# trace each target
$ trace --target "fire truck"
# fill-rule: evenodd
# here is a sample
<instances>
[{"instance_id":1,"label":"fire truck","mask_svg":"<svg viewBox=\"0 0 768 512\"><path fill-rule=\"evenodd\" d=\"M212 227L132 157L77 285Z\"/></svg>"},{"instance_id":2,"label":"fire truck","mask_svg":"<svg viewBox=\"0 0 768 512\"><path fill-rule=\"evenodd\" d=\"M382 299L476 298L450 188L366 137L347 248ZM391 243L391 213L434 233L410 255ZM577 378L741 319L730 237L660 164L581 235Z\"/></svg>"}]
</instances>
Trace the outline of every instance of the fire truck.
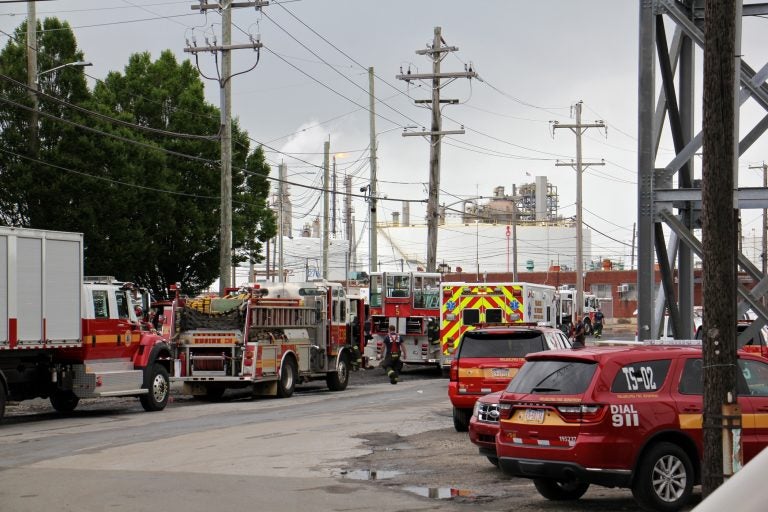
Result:
<instances>
[{"instance_id":1,"label":"fire truck","mask_svg":"<svg viewBox=\"0 0 768 512\"><path fill-rule=\"evenodd\" d=\"M122 396L137 396L146 411L164 410L169 397L170 346L150 326L145 315L149 311L150 297L147 291L130 283L118 281L112 277L83 277L83 234L4 227L0 227L0 376L0 418L4 415L6 401L21 401L34 398L49 398L54 409L60 412L73 412L81 399Z\"/></svg>"},{"instance_id":2,"label":"fire truck","mask_svg":"<svg viewBox=\"0 0 768 512\"><path fill-rule=\"evenodd\" d=\"M568 333L572 324L572 317L576 314L575 307L576 289L566 285L561 287L557 290L558 300L560 304L561 329L565 332ZM588 335L592 334L595 314L600 307L600 303L599 298L595 295L587 292L583 293L584 301L584 306L582 310L583 317L582 318L585 328L585 333Z\"/></svg>"},{"instance_id":3,"label":"fire truck","mask_svg":"<svg viewBox=\"0 0 768 512\"><path fill-rule=\"evenodd\" d=\"M556 289L551 286L520 282L500 283L480 283L450 282L441 284L440 324L441 366L446 375L462 335L467 331L482 325L506 325L518 323L536 324L554 326L556 319Z\"/></svg>"},{"instance_id":4,"label":"fire truck","mask_svg":"<svg viewBox=\"0 0 768 512\"><path fill-rule=\"evenodd\" d=\"M369 326L367 335L371 338L366 346L366 356L370 361L381 360L384 355L384 340L390 325L394 325L398 334L403 338L402 352L401 356L404 363L411 365L440 365L439 322L439 310L440 274L423 272L384 272L370 274L369 291Z\"/></svg>"},{"instance_id":5,"label":"fire truck","mask_svg":"<svg viewBox=\"0 0 768 512\"><path fill-rule=\"evenodd\" d=\"M324 281L304 283L256 284L247 286L223 296L185 300L177 296L164 312L165 322L163 330L168 333L173 353L172 381L182 382L182 393L206 399L219 399L227 388L251 388L253 395L290 397L299 383L324 379L330 391L341 391L347 388L351 369L358 364L363 335L364 304L362 300L349 300L341 284Z\"/></svg>"}]
</instances>

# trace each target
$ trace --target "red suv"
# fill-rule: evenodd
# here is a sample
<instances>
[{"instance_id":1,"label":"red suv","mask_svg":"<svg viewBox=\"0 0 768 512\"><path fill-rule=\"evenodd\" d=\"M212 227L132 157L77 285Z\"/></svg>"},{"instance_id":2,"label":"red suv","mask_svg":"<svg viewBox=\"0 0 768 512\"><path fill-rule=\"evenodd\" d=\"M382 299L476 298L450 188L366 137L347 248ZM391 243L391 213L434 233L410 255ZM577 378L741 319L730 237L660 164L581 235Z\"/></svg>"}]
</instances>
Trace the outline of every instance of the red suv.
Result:
<instances>
[{"instance_id":1,"label":"red suv","mask_svg":"<svg viewBox=\"0 0 768 512\"><path fill-rule=\"evenodd\" d=\"M502 392L498 391L481 397L476 401L468 429L470 441L474 444L478 446L480 454L486 456L489 461L495 466L499 465L496 449L496 436L499 430L499 403Z\"/></svg>"},{"instance_id":2,"label":"red suv","mask_svg":"<svg viewBox=\"0 0 768 512\"><path fill-rule=\"evenodd\" d=\"M475 402L479 397L492 392L503 390L525 361L525 355L534 352L569 348L571 344L567 337L559 329L529 324L518 324L509 326L494 326L477 328L464 333L451 363L448 392L453 408L454 427L458 432L467 431Z\"/></svg>"},{"instance_id":3,"label":"red suv","mask_svg":"<svg viewBox=\"0 0 768 512\"><path fill-rule=\"evenodd\" d=\"M613 487L629 487L642 508L672 512L684 506L691 496L693 486L700 483L702 450L703 376L701 347L647 345L630 347L590 347L580 350L532 354L500 398L500 428L495 442L500 465L504 472L514 476L531 478L540 494L551 500L574 500L580 498L591 484ZM743 416L741 438L744 463L748 462L768 444L768 361L758 355L739 352L738 400Z\"/></svg>"}]
</instances>

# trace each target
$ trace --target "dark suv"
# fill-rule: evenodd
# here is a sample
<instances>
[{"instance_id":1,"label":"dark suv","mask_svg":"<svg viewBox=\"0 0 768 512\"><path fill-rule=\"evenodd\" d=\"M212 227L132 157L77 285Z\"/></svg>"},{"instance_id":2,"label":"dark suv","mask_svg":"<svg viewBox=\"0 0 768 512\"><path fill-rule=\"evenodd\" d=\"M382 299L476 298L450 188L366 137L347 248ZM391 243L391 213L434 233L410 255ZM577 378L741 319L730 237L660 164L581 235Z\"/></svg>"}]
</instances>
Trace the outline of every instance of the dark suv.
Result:
<instances>
[{"instance_id":1,"label":"dark suv","mask_svg":"<svg viewBox=\"0 0 768 512\"><path fill-rule=\"evenodd\" d=\"M467 431L469 423L476 400L483 395L504 389L523 364L527 354L540 351L571 348L570 340L559 329L548 327L525 324L517 324L508 326L481 327L464 333L451 364L448 392L453 408L454 427L458 431Z\"/></svg>"}]
</instances>

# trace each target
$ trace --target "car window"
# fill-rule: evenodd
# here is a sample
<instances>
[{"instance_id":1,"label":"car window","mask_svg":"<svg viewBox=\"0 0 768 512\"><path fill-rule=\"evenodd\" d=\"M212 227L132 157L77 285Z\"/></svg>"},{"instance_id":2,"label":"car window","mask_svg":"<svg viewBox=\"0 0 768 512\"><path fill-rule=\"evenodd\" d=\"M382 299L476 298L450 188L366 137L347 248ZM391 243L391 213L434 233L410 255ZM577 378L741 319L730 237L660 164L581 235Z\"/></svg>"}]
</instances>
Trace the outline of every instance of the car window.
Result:
<instances>
[{"instance_id":1,"label":"car window","mask_svg":"<svg viewBox=\"0 0 768 512\"><path fill-rule=\"evenodd\" d=\"M678 389L681 394L699 395L703 394L703 363L702 359L694 358L686 360L681 377Z\"/></svg>"},{"instance_id":2,"label":"car window","mask_svg":"<svg viewBox=\"0 0 768 512\"><path fill-rule=\"evenodd\" d=\"M748 359L738 359L739 367L746 383L749 394L755 396L768 396L768 364L759 361Z\"/></svg>"},{"instance_id":3,"label":"car window","mask_svg":"<svg viewBox=\"0 0 768 512\"><path fill-rule=\"evenodd\" d=\"M537 352L547 349L541 333L533 332L509 333L484 333L470 330L463 338L459 350L459 357L469 358L474 357L516 357L521 358L532 352Z\"/></svg>"},{"instance_id":4,"label":"car window","mask_svg":"<svg viewBox=\"0 0 768 512\"><path fill-rule=\"evenodd\" d=\"M741 374L737 376L737 393L740 395L757 395L768 396L768 365L757 361L739 359L738 363L741 370ZM682 372L678 389L681 394L694 395L702 395L704 378L703 360L700 358L690 358L687 359Z\"/></svg>"},{"instance_id":5,"label":"car window","mask_svg":"<svg viewBox=\"0 0 768 512\"><path fill-rule=\"evenodd\" d=\"M584 393L591 382L597 368L596 361L561 361L549 360L547 361L527 361L507 387L507 391L513 393L537 393L575 395Z\"/></svg>"},{"instance_id":6,"label":"car window","mask_svg":"<svg viewBox=\"0 0 768 512\"><path fill-rule=\"evenodd\" d=\"M548 332L544 334L548 344L551 349L563 349L570 348L570 345L567 339L562 333L558 331L559 332Z\"/></svg>"},{"instance_id":7,"label":"car window","mask_svg":"<svg viewBox=\"0 0 768 512\"><path fill-rule=\"evenodd\" d=\"M656 391L661 388L667 375L670 364L670 360L653 360L651 361L632 362L622 367L617 374L612 384L611 391L615 393L650 392Z\"/></svg>"}]
</instances>

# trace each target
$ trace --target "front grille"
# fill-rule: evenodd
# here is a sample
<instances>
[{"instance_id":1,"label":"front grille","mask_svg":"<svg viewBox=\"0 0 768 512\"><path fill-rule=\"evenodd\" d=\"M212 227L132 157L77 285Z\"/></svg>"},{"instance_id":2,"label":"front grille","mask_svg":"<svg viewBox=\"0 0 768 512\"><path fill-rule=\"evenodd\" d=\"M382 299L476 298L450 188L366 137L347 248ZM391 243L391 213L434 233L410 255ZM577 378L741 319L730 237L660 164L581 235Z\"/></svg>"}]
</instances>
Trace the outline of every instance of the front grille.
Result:
<instances>
[{"instance_id":1,"label":"front grille","mask_svg":"<svg viewBox=\"0 0 768 512\"><path fill-rule=\"evenodd\" d=\"M478 409L478 420L480 421L492 423L498 423L499 419L499 405L494 403L480 403Z\"/></svg>"}]
</instances>

